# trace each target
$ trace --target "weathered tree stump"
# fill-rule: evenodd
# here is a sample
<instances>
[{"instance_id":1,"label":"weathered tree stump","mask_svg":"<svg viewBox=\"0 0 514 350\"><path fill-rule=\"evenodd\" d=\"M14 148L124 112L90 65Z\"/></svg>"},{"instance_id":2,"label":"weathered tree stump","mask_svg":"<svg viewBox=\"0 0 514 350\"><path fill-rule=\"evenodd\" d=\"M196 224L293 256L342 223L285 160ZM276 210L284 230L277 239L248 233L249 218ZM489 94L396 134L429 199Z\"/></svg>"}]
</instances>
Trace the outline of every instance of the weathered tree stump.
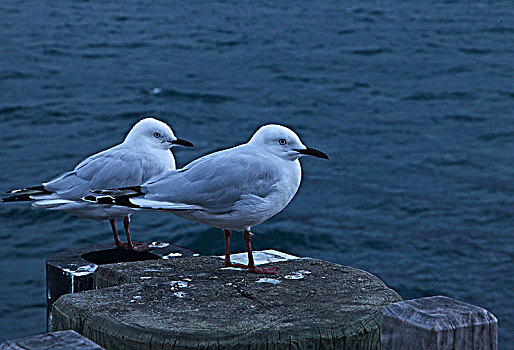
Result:
<instances>
[{"instance_id":1,"label":"weathered tree stump","mask_svg":"<svg viewBox=\"0 0 514 350\"><path fill-rule=\"evenodd\" d=\"M95 343L74 331L70 330L64 331L42 334L19 339L6 341L0 344L0 350L103 350L104 348Z\"/></svg>"},{"instance_id":2,"label":"weathered tree stump","mask_svg":"<svg viewBox=\"0 0 514 350\"><path fill-rule=\"evenodd\" d=\"M412 349L449 350L457 349L476 350L498 350L497 321L493 314L482 308L442 296L436 296L404 301L387 306L382 312L383 316L381 329L382 345L382 350L403 350Z\"/></svg>"},{"instance_id":3,"label":"weathered tree stump","mask_svg":"<svg viewBox=\"0 0 514 350\"><path fill-rule=\"evenodd\" d=\"M258 275L235 269L223 269L222 260L215 257L193 257L173 260L162 260L106 265L99 267L95 273L95 282L104 285L122 285L81 293L64 295L53 305L53 330L74 329L108 349L200 349L290 349L380 349L379 327L381 310L390 303L401 300L399 295L374 276L364 271L314 259L302 259L273 263L279 269L277 275Z\"/></svg>"},{"instance_id":4,"label":"weathered tree stump","mask_svg":"<svg viewBox=\"0 0 514 350\"><path fill-rule=\"evenodd\" d=\"M154 242L155 250L144 252L136 252L129 250L118 248L111 244L101 244L88 246L78 249L66 250L52 255L46 262L47 311L47 332L51 327L51 312L52 304L61 296L65 294L85 291L93 289L93 272L102 264L106 264L122 262L153 260L161 259L168 256L192 256L194 252L186 248L166 243Z\"/></svg>"}]
</instances>

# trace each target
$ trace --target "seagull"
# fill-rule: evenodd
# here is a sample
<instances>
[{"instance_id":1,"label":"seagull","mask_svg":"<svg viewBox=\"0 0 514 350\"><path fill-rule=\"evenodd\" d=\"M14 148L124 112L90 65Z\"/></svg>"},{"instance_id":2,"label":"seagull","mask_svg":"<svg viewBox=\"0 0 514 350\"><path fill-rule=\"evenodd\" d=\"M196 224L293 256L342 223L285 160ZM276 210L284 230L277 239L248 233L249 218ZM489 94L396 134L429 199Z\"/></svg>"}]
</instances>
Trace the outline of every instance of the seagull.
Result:
<instances>
[{"instance_id":1,"label":"seagull","mask_svg":"<svg viewBox=\"0 0 514 350\"><path fill-rule=\"evenodd\" d=\"M122 143L87 158L81 162L71 171L64 173L50 181L39 185L5 192L11 196L2 199L2 202L31 201L34 208L42 208L67 212L76 216L97 220L109 220L113 232L115 246L141 251L150 250L146 244L132 242L129 229L130 217L134 210L126 207L107 205L100 205L84 201L80 199L98 189L140 185L157 175L166 173L176 168L175 160L170 148L177 146L193 147L192 143L177 138L167 124L151 117L139 121L132 128ZM127 238L127 242L120 242L114 220L118 218L123 218L123 223Z\"/></svg>"},{"instance_id":2,"label":"seagull","mask_svg":"<svg viewBox=\"0 0 514 350\"><path fill-rule=\"evenodd\" d=\"M130 207L137 210L145 209L169 211L177 216L224 230L225 240L225 267L248 268L252 273L275 274L276 268L260 268L255 266L251 246L251 227L260 224L283 210L295 195L301 183L301 169L299 158L308 155L320 158L328 159L327 154L312 148L307 148L293 131L283 126L270 124L262 126L247 143L203 156L184 167L156 177L143 185L112 190L95 191L95 193L84 197L85 201ZM248 254L248 265L231 263L229 250L231 230L243 231Z\"/></svg>"}]
</instances>

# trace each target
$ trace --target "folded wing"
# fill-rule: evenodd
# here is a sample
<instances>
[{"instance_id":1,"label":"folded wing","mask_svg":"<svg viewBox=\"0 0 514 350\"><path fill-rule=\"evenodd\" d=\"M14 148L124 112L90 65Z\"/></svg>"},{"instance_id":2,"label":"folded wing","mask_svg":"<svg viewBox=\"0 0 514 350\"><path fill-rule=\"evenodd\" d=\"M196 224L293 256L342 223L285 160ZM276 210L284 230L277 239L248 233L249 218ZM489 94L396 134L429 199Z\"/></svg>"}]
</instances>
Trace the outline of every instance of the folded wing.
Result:
<instances>
[{"instance_id":1,"label":"folded wing","mask_svg":"<svg viewBox=\"0 0 514 350\"><path fill-rule=\"evenodd\" d=\"M194 208L200 208L211 213L224 213L232 211L237 203L248 196L266 198L273 190L275 184L281 179L275 161L269 159L255 160L263 155L239 145L239 152L234 152L235 148L214 153L196 160L185 167L171 172L163 176L151 180L140 188L144 196L131 198L130 202L143 207L150 203L150 208L155 209L160 205L164 207L168 202L167 209L184 210L178 206L190 206Z\"/></svg>"},{"instance_id":2,"label":"folded wing","mask_svg":"<svg viewBox=\"0 0 514 350\"><path fill-rule=\"evenodd\" d=\"M125 187L138 185L143 183L157 174L167 170L171 170L170 165L165 162L157 162L148 155L127 150L123 148L117 148L115 147L87 158L83 161L72 171L65 173L51 181L43 184L45 189L55 194L60 198L77 199L87 195L93 190Z\"/></svg>"}]
</instances>

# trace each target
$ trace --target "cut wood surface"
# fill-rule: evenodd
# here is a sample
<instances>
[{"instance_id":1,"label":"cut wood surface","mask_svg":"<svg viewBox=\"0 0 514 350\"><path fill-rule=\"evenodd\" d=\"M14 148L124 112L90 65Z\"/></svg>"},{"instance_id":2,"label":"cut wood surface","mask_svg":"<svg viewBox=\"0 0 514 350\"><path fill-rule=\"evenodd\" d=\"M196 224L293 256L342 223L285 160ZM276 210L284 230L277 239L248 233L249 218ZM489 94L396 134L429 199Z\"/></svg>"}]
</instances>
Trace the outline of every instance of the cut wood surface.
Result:
<instances>
[{"instance_id":1,"label":"cut wood surface","mask_svg":"<svg viewBox=\"0 0 514 350\"><path fill-rule=\"evenodd\" d=\"M19 339L6 341L0 344L0 350L102 350L103 348L95 343L74 331L69 330L67 331L63 331L41 334Z\"/></svg>"},{"instance_id":2,"label":"cut wood surface","mask_svg":"<svg viewBox=\"0 0 514 350\"><path fill-rule=\"evenodd\" d=\"M465 303L443 296L436 296L410 300L408 300L390 305L383 310L382 330L382 350L400 350L415 349L446 350L462 349L471 350L497 350L498 346L497 330L497 321L494 315L487 310L477 306Z\"/></svg>"},{"instance_id":3,"label":"cut wood surface","mask_svg":"<svg viewBox=\"0 0 514 350\"><path fill-rule=\"evenodd\" d=\"M188 257L188 258L102 265L95 271L95 284L113 287L62 296L53 306L53 330L74 329L108 349L219 349L290 349L380 349L379 329L381 310L387 305L401 300L400 296L376 277L364 271L314 259L300 259L269 264L279 268L277 275L255 275L242 270L222 269L223 261L215 257Z\"/></svg>"}]
</instances>

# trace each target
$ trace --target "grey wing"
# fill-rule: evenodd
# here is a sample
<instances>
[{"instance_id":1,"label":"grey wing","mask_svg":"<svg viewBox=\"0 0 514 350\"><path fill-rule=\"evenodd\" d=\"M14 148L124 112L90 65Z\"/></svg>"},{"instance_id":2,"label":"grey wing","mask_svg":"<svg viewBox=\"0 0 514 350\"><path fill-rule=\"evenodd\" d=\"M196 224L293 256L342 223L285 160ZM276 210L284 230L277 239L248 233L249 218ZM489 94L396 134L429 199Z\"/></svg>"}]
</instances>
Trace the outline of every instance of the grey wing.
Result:
<instances>
[{"instance_id":1,"label":"grey wing","mask_svg":"<svg viewBox=\"0 0 514 350\"><path fill-rule=\"evenodd\" d=\"M152 177L167 170L162 162L153 162L149 156L142 153L136 153L124 148L113 148L94 155L84 160L72 171L65 173L53 180L44 184L45 189L54 192L62 198L73 199L88 195L92 190L116 188L130 186L140 185Z\"/></svg>"},{"instance_id":2,"label":"grey wing","mask_svg":"<svg viewBox=\"0 0 514 350\"><path fill-rule=\"evenodd\" d=\"M279 174L276 167L272 161L257 154L236 152L231 149L203 157L191 163L182 169L171 172L160 180L142 187L143 192L147 194L143 198L150 200L192 205L201 207L208 212L217 213L230 212L238 201L249 196L264 198L270 194L274 186L279 180Z\"/></svg>"}]
</instances>

